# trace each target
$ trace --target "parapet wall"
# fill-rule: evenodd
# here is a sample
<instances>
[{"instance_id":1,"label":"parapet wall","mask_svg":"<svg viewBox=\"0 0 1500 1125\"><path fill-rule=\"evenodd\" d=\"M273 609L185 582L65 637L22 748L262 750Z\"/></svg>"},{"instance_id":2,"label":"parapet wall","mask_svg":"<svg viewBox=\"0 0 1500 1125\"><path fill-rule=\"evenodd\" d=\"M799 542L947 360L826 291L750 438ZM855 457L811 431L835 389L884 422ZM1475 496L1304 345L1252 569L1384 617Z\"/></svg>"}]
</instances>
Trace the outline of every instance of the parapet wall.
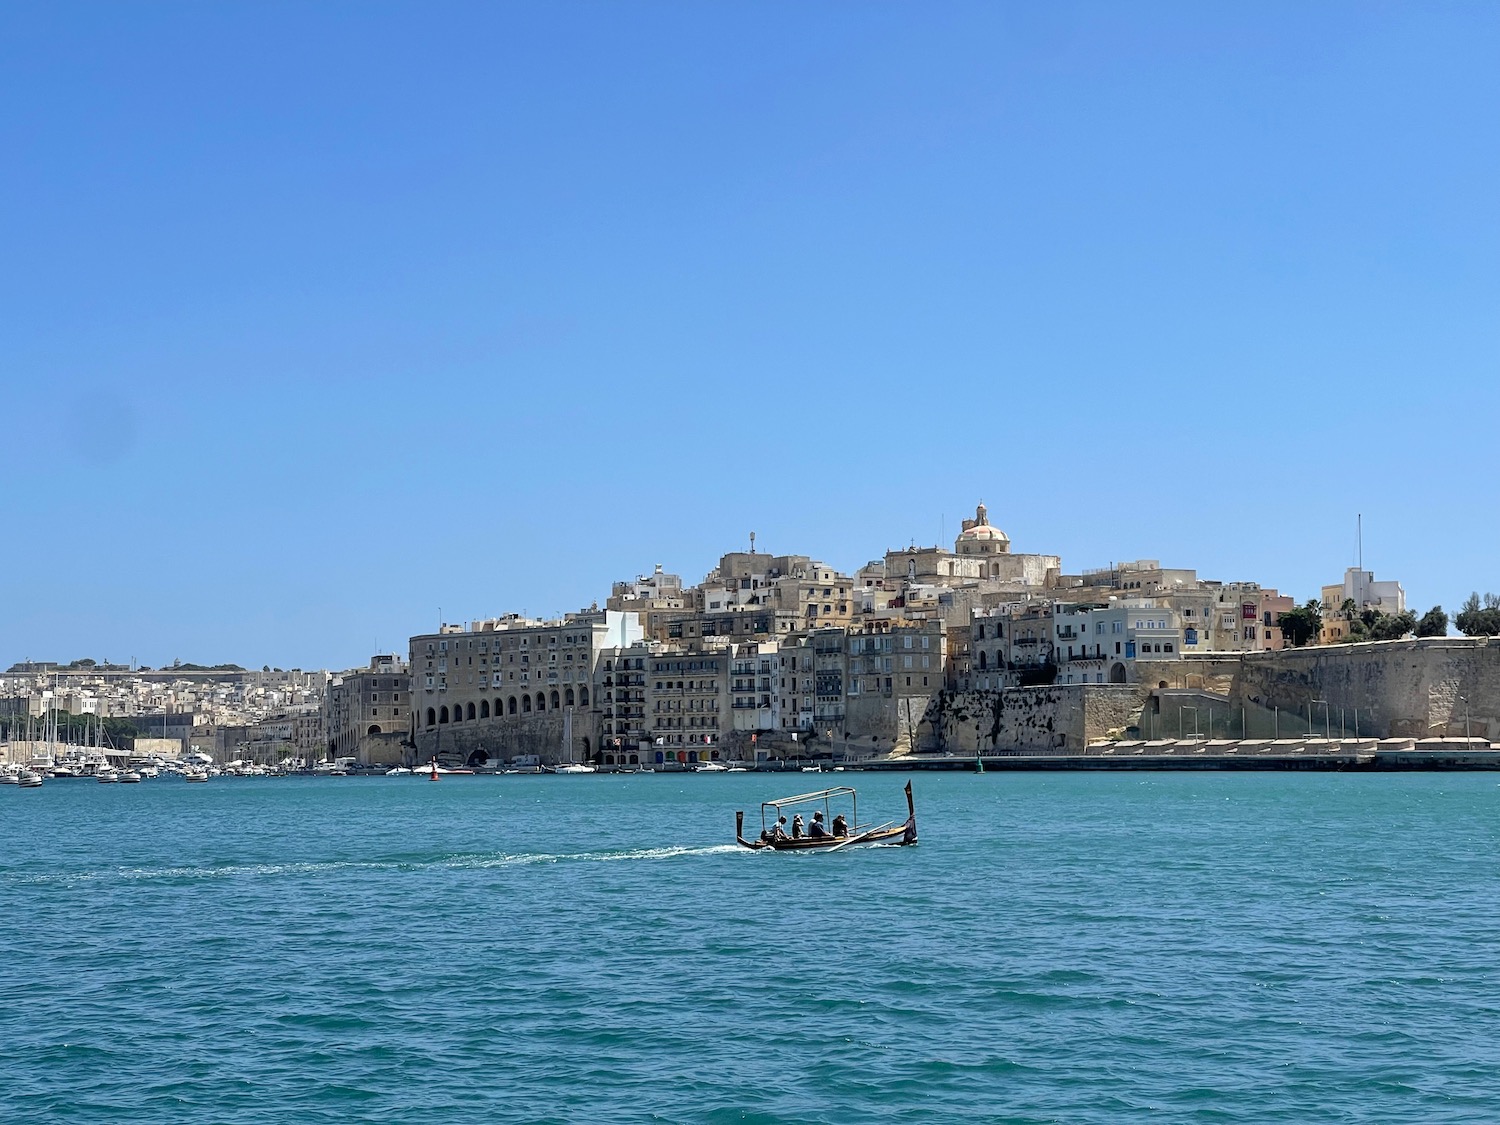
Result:
<instances>
[{"instance_id":1,"label":"parapet wall","mask_svg":"<svg viewBox=\"0 0 1500 1125\"><path fill-rule=\"evenodd\" d=\"M1327 707L1332 709L1332 725L1338 727L1340 714L1359 710L1361 732L1381 737L1453 737L1500 738L1500 638L1424 638L1385 642L1322 646L1246 655L1230 693L1233 704L1274 708L1306 715L1311 707L1315 726Z\"/></svg>"}]
</instances>

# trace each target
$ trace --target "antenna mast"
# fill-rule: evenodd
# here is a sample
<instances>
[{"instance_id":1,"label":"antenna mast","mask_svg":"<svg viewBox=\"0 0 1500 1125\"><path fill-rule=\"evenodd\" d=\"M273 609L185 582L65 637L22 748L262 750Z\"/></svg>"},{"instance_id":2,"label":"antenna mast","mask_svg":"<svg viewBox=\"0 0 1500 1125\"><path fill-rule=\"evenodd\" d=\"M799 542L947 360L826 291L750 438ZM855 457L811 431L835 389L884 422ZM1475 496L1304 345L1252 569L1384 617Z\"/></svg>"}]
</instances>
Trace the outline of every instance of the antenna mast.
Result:
<instances>
[{"instance_id":1,"label":"antenna mast","mask_svg":"<svg viewBox=\"0 0 1500 1125\"><path fill-rule=\"evenodd\" d=\"M1363 512L1357 512L1354 517L1354 536L1355 550L1359 556L1359 569L1364 571L1365 565L1365 517Z\"/></svg>"}]
</instances>

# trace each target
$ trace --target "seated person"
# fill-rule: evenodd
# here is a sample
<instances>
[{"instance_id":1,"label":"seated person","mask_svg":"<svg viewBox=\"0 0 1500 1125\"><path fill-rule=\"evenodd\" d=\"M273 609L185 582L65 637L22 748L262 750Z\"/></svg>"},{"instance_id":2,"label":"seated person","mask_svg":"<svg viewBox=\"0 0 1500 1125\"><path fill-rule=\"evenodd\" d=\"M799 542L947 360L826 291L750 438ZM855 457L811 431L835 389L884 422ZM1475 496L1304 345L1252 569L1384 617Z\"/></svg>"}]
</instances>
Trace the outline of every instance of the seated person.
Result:
<instances>
[{"instance_id":1,"label":"seated person","mask_svg":"<svg viewBox=\"0 0 1500 1125\"><path fill-rule=\"evenodd\" d=\"M824 812L818 811L813 814L812 822L809 828L809 834L811 838L818 839L822 839L829 838L830 834L827 827L824 823Z\"/></svg>"},{"instance_id":2,"label":"seated person","mask_svg":"<svg viewBox=\"0 0 1500 1125\"><path fill-rule=\"evenodd\" d=\"M804 834L804 822L801 814L796 814L793 819L791 830L791 839L796 840L801 839Z\"/></svg>"},{"instance_id":3,"label":"seated person","mask_svg":"<svg viewBox=\"0 0 1500 1125\"><path fill-rule=\"evenodd\" d=\"M846 818L842 813L835 816L832 822L832 833L834 837L839 838L848 836L848 827Z\"/></svg>"}]
</instances>

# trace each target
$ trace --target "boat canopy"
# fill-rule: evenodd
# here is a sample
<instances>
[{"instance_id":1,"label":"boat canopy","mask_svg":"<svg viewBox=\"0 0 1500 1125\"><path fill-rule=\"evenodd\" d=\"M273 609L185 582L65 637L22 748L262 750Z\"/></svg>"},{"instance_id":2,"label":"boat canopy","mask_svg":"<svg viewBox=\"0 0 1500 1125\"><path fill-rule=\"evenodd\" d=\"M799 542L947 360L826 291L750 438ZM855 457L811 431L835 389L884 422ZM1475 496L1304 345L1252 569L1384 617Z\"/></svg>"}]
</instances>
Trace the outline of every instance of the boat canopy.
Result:
<instances>
[{"instance_id":1,"label":"boat canopy","mask_svg":"<svg viewBox=\"0 0 1500 1125\"><path fill-rule=\"evenodd\" d=\"M849 787L836 787L762 802L763 810L769 808L779 808L792 805L818 803L826 802L836 797L847 795L852 799L856 796L854 788Z\"/></svg>"}]
</instances>

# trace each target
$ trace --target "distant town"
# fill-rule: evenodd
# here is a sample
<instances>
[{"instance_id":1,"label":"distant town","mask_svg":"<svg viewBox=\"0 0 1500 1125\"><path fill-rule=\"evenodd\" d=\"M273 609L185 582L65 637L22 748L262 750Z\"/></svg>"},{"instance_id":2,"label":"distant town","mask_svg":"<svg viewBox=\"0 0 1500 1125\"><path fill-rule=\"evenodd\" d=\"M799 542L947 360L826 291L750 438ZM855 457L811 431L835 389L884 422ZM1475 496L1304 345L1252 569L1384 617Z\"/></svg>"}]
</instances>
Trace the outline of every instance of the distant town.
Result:
<instances>
[{"instance_id":1,"label":"distant town","mask_svg":"<svg viewBox=\"0 0 1500 1125\"><path fill-rule=\"evenodd\" d=\"M1489 740L1500 728L1500 599L1475 595L1455 617L1466 638L1450 638L1447 613L1409 611L1401 583L1356 566L1304 603L1256 581L1201 579L1196 572L1144 559L1068 574L1057 555L1018 552L981 503L952 544L895 548L849 573L804 555L733 551L695 586L661 567L614 585L605 601L549 621L515 615L449 624L411 638L404 653L375 654L365 667L340 671L182 665L151 669L81 660L16 664L0 676L0 731L11 763L35 755L39 739L175 758L307 768L322 762L374 769L432 762L467 768L579 764L622 769L797 761L872 762L932 755L1085 754L1091 746L1158 742L1169 735L1201 741L1332 737Z\"/></svg>"}]
</instances>

